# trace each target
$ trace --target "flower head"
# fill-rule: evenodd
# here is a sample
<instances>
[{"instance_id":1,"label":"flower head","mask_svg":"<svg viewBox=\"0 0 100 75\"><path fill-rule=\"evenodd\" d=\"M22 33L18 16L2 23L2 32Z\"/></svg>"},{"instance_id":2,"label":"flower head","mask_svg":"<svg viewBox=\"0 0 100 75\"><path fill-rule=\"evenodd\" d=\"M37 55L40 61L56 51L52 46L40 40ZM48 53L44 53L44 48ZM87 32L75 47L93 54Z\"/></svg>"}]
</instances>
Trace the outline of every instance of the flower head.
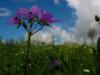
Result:
<instances>
[{"instance_id":1,"label":"flower head","mask_svg":"<svg viewBox=\"0 0 100 75\"><path fill-rule=\"evenodd\" d=\"M51 70L62 70L63 67L60 61L61 60L55 59L50 63L49 68Z\"/></svg>"},{"instance_id":2,"label":"flower head","mask_svg":"<svg viewBox=\"0 0 100 75\"><path fill-rule=\"evenodd\" d=\"M34 20L35 17L39 15L38 14L40 10L38 7L34 6L32 7L28 10L28 12L26 16L30 19L28 20Z\"/></svg>"},{"instance_id":3,"label":"flower head","mask_svg":"<svg viewBox=\"0 0 100 75\"><path fill-rule=\"evenodd\" d=\"M31 8L27 9L23 7L19 8L18 11L17 11L15 16L11 17L10 22L10 24L17 24L19 28L21 26L22 26L26 29L27 29L28 32L29 30L33 32L34 33L33 29L34 30L35 28L36 31L34 32L36 32L42 29L44 25L45 26L49 26L51 23L55 22L59 21L58 20L54 18L52 14L48 12L46 12L42 10L36 6L32 6ZM33 27L33 24L37 24L35 25ZM37 26L38 25L40 26Z\"/></svg>"},{"instance_id":4,"label":"flower head","mask_svg":"<svg viewBox=\"0 0 100 75\"><path fill-rule=\"evenodd\" d=\"M28 10L24 8L20 8L17 12L17 15L19 15L23 16L29 20L33 20L35 17L35 15L36 17L40 9L38 7L34 6L32 7Z\"/></svg>"},{"instance_id":5,"label":"flower head","mask_svg":"<svg viewBox=\"0 0 100 75\"><path fill-rule=\"evenodd\" d=\"M21 20L20 16L13 16L12 18L11 16L9 23L12 24L16 24L16 25L20 23L21 21Z\"/></svg>"},{"instance_id":6,"label":"flower head","mask_svg":"<svg viewBox=\"0 0 100 75\"><path fill-rule=\"evenodd\" d=\"M34 15L38 15L38 14L40 11L40 9L36 6L34 6L30 8L29 11Z\"/></svg>"},{"instance_id":7,"label":"flower head","mask_svg":"<svg viewBox=\"0 0 100 75\"><path fill-rule=\"evenodd\" d=\"M60 65L61 64L59 60L54 60L53 63L55 65Z\"/></svg>"},{"instance_id":8,"label":"flower head","mask_svg":"<svg viewBox=\"0 0 100 75\"><path fill-rule=\"evenodd\" d=\"M16 15L25 16L27 15L28 11L27 9L23 8L19 8L16 14Z\"/></svg>"},{"instance_id":9,"label":"flower head","mask_svg":"<svg viewBox=\"0 0 100 75\"><path fill-rule=\"evenodd\" d=\"M47 12L43 11L41 11L40 16L40 22L44 25L48 25L54 22L60 21L58 20L54 18L53 19L53 15Z\"/></svg>"}]
</instances>

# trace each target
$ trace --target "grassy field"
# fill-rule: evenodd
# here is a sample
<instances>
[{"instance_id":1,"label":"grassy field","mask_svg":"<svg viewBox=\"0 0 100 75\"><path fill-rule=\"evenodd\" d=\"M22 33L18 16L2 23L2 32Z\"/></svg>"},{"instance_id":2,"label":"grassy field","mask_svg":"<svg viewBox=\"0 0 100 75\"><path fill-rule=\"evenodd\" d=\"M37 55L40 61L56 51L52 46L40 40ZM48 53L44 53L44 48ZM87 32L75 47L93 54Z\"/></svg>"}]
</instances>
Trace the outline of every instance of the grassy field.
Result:
<instances>
[{"instance_id":1,"label":"grassy field","mask_svg":"<svg viewBox=\"0 0 100 75\"><path fill-rule=\"evenodd\" d=\"M30 61L29 59L30 67L30 75L96 75L96 69L95 54L93 52L92 46L85 45L71 44L65 44L63 45L35 45L31 45L30 52ZM10 43L2 44L1 42L0 47L0 75L23 75L23 71L24 65L23 67L25 53L27 49L27 46L23 44L16 44Z\"/></svg>"}]
</instances>

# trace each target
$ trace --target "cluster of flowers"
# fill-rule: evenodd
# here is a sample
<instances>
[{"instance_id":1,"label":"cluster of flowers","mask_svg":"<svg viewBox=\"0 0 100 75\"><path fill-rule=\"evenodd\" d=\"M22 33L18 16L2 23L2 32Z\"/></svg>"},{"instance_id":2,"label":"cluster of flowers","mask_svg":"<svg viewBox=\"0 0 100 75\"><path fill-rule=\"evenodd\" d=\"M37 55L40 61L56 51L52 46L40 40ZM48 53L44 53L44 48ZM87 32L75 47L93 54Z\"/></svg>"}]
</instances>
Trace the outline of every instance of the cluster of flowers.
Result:
<instances>
[{"instance_id":1,"label":"cluster of flowers","mask_svg":"<svg viewBox=\"0 0 100 75\"><path fill-rule=\"evenodd\" d=\"M19 28L21 25L24 25L24 28L28 28L25 26L25 22L26 24L30 23L32 24L30 25L35 24L32 22L38 22L38 24L44 26L48 26L52 23L58 21L58 20L54 18L52 14L43 10L42 10L36 6L32 6L30 9L22 8L18 9L18 11L17 11L15 16L11 17L10 22L10 24L13 24L18 25ZM26 22L27 22L28 23L26 23Z\"/></svg>"}]
</instances>

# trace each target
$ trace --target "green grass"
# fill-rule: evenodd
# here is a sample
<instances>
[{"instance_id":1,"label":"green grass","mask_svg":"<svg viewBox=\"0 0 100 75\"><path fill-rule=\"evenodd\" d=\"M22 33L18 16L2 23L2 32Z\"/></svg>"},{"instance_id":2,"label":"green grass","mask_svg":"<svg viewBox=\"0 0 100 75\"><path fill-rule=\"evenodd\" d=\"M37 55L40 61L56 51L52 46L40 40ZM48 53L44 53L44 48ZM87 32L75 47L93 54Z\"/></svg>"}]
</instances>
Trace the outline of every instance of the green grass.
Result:
<instances>
[{"instance_id":1,"label":"green grass","mask_svg":"<svg viewBox=\"0 0 100 75\"><path fill-rule=\"evenodd\" d=\"M71 44L67 45L55 45L53 48L52 45L44 45L34 46L32 45L30 49L30 75L96 75L95 72L96 68L95 67L95 57L92 51L91 46L83 45L74 44ZM25 53L27 49L27 46L26 46L22 44L0 44L0 75L23 75L23 68L24 68L23 66ZM51 65L54 60L58 60L60 64L56 69L55 67ZM83 70L85 69L89 69L90 71L89 73L85 73Z\"/></svg>"}]
</instances>

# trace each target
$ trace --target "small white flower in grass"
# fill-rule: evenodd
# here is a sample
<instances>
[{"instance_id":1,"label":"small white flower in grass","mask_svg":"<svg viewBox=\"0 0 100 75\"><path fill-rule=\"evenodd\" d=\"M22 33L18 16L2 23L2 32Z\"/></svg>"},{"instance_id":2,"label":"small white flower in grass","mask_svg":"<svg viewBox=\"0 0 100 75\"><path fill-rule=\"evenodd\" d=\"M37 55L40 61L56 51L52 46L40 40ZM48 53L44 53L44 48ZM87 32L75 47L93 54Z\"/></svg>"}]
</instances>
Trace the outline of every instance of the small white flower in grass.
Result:
<instances>
[{"instance_id":1,"label":"small white flower in grass","mask_svg":"<svg viewBox=\"0 0 100 75\"><path fill-rule=\"evenodd\" d=\"M30 67L32 64L29 64Z\"/></svg>"},{"instance_id":2,"label":"small white flower in grass","mask_svg":"<svg viewBox=\"0 0 100 75\"><path fill-rule=\"evenodd\" d=\"M83 69L83 71L89 73L91 71L88 69Z\"/></svg>"}]
</instances>

